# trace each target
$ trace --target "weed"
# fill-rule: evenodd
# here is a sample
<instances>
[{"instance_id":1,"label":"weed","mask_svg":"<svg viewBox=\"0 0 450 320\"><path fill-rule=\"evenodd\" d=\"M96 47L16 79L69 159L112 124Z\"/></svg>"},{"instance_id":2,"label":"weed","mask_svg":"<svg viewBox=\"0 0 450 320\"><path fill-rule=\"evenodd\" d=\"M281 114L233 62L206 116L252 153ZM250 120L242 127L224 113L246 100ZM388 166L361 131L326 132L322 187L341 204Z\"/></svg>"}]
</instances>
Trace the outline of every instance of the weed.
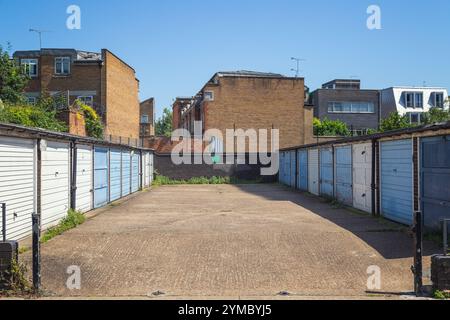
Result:
<instances>
[{"instance_id":1,"label":"weed","mask_svg":"<svg viewBox=\"0 0 450 320\"><path fill-rule=\"evenodd\" d=\"M442 291L438 290L436 290L433 295L434 298L440 300L445 300L450 299L450 292L447 291L447 292Z\"/></svg>"},{"instance_id":2,"label":"weed","mask_svg":"<svg viewBox=\"0 0 450 320\"><path fill-rule=\"evenodd\" d=\"M28 252L30 249L29 247L20 247L18 253L21 254Z\"/></svg>"},{"instance_id":3,"label":"weed","mask_svg":"<svg viewBox=\"0 0 450 320\"><path fill-rule=\"evenodd\" d=\"M33 293L32 287L26 275L27 273L27 268L24 263L20 263L14 259L11 265L11 270L4 272L4 275L0 277L0 282L5 283L6 290L1 291L3 295L10 296L29 295Z\"/></svg>"},{"instance_id":4,"label":"weed","mask_svg":"<svg viewBox=\"0 0 450 320\"><path fill-rule=\"evenodd\" d=\"M41 238L41 243L45 243L57 236L60 235L66 231L72 229L85 222L86 218L81 212L75 211L71 209L68 211L68 215L56 226L49 229L47 231Z\"/></svg>"},{"instance_id":5,"label":"weed","mask_svg":"<svg viewBox=\"0 0 450 320\"><path fill-rule=\"evenodd\" d=\"M153 182L153 186L170 185L188 185L186 184L195 185L207 185L236 184L250 184L261 183L261 180L244 180L232 177L217 177L215 176L210 178L204 177L196 177L186 180L181 180L171 179L168 177L160 175L157 175Z\"/></svg>"}]
</instances>

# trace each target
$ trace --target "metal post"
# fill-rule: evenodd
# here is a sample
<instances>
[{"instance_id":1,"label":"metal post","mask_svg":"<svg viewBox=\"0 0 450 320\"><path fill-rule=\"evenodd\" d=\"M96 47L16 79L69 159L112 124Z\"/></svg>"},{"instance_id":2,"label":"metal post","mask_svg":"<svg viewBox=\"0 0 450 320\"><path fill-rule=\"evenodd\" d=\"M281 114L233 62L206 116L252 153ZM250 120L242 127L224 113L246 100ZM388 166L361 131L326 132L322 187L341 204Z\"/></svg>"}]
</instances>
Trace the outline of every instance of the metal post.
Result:
<instances>
[{"instance_id":1,"label":"metal post","mask_svg":"<svg viewBox=\"0 0 450 320\"><path fill-rule=\"evenodd\" d=\"M450 220L446 219L444 219L443 222L443 239L444 243L443 244L444 252L444 256L447 256L449 252L448 241L448 224L450 221Z\"/></svg>"},{"instance_id":2,"label":"metal post","mask_svg":"<svg viewBox=\"0 0 450 320\"><path fill-rule=\"evenodd\" d=\"M417 297L422 295L423 281L422 276L423 278L423 266L422 262L423 248L423 219L422 212L416 211L414 217L414 224L413 228L414 242L414 249L415 247L414 256L414 265L412 268L414 275L414 289Z\"/></svg>"},{"instance_id":3,"label":"metal post","mask_svg":"<svg viewBox=\"0 0 450 320\"><path fill-rule=\"evenodd\" d=\"M40 245L40 214L33 214L32 217L32 265L33 271L32 269L33 287L35 292L39 292L41 283L41 276Z\"/></svg>"},{"instance_id":4,"label":"metal post","mask_svg":"<svg viewBox=\"0 0 450 320\"><path fill-rule=\"evenodd\" d=\"M6 242L6 203L1 203L2 217L2 230L3 242Z\"/></svg>"}]
</instances>

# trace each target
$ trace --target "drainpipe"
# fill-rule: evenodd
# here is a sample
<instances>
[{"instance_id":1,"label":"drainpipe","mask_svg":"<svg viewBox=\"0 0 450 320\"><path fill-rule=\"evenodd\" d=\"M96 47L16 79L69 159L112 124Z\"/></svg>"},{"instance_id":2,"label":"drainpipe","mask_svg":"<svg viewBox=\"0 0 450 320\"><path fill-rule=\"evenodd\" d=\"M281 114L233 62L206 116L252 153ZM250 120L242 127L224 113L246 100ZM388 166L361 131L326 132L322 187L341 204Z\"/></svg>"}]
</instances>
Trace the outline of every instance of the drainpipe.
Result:
<instances>
[{"instance_id":1,"label":"drainpipe","mask_svg":"<svg viewBox=\"0 0 450 320\"><path fill-rule=\"evenodd\" d=\"M377 190L376 177L377 158L376 151L376 146L377 140L373 138L372 143L372 182L371 186L372 198L372 215L376 217L376 191Z\"/></svg>"},{"instance_id":2,"label":"drainpipe","mask_svg":"<svg viewBox=\"0 0 450 320\"><path fill-rule=\"evenodd\" d=\"M76 210L76 202L77 180L77 145L75 142L71 142L70 147L71 153L70 151L71 161L71 179L70 200L70 206L72 210Z\"/></svg>"}]
</instances>

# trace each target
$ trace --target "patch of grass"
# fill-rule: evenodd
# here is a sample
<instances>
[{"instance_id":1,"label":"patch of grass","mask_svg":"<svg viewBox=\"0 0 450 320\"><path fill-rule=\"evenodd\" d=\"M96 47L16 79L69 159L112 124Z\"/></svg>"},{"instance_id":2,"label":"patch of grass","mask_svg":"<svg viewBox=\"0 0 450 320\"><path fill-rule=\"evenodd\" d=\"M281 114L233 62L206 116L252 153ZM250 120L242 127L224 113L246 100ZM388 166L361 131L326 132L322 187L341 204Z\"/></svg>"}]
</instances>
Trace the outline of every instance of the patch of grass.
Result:
<instances>
[{"instance_id":1,"label":"patch of grass","mask_svg":"<svg viewBox=\"0 0 450 320\"><path fill-rule=\"evenodd\" d=\"M244 180L231 177L213 177L209 178L205 177L196 177L189 179L185 180L181 180L171 179L165 176L157 175L154 180L152 185L158 187L156 186L169 185L209 185L232 184L254 184L261 183L261 180Z\"/></svg>"},{"instance_id":2,"label":"patch of grass","mask_svg":"<svg viewBox=\"0 0 450 320\"><path fill-rule=\"evenodd\" d=\"M57 236L60 235L66 231L72 229L85 222L86 218L82 213L74 210L69 210L67 215L58 225L47 230L47 231L41 238L41 243L45 243Z\"/></svg>"},{"instance_id":3,"label":"patch of grass","mask_svg":"<svg viewBox=\"0 0 450 320\"><path fill-rule=\"evenodd\" d=\"M18 251L20 255L21 254L28 252L31 248L27 247L20 247Z\"/></svg>"},{"instance_id":4,"label":"patch of grass","mask_svg":"<svg viewBox=\"0 0 450 320\"><path fill-rule=\"evenodd\" d=\"M437 290L438 291L435 291L433 295L434 299L443 300L445 300L450 299L450 292L445 292Z\"/></svg>"}]
</instances>

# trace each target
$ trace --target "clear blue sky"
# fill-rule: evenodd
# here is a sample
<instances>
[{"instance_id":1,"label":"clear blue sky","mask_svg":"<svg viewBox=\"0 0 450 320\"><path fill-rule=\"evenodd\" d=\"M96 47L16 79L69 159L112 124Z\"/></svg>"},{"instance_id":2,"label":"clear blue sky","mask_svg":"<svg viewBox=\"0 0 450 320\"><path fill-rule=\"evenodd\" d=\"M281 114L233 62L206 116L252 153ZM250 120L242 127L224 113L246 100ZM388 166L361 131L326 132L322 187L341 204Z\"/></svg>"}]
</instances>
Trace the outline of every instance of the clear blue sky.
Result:
<instances>
[{"instance_id":1,"label":"clear blue sky","mask_svg":"<svg viewBox=\"0 0 450 320\"><path fill-rule=\"evenodd\" d=\"M141 100L154 96L157 104L157 114L177 96L194 95L216 71L243 69L274 72L290 75L294 65L289 58L293 56L307 59L300 68L307 84L312 90L331 79L355 76L361 79L365 88L381 88L397 85L421 85L450 87L450 0L411 1L403 0L334 0L212 0L208 1L194 0L24 0L20 1L0 0L0 42L4 47L9 40L15 50L38 49L38 39L36 34L28 32L29 27L53 31L44 35L43 47L70 48L93 51L108 48L134 67L141 82L140 95ZM369 31L366 26L367 7L372 4L380 5L382 12L382 30ZM80 6L82 13L81 30L66 30L66 8L72 4Z\"/></svg>"}]
</instances>

